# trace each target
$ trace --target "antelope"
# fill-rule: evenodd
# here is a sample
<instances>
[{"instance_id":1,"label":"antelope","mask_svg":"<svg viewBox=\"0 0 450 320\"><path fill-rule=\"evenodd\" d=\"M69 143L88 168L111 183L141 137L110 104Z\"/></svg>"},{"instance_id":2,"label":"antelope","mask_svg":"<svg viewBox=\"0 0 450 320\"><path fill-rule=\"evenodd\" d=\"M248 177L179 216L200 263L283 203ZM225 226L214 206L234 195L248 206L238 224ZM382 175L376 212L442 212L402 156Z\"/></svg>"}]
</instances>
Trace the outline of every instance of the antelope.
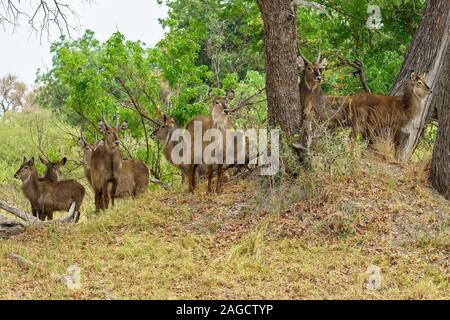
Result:
<instances>
[{"instance_id":1,"label":"antelope","mask_svg":"<svg viewBox=\"0 0 450 320\"><path fill-rule=\"evenodd\" d=\"M43 157L39 157L42 164L44 164L47 168L43 178L38 178L38 180L42 182L42 181L57 182L59 179L60 174L60 170L59 170L61 166L65 165L67 158L65 157L59 161L55 162L52 162L42 158ZM38 216L37 207L36 209L30 201L33 216L38 217Z\"/></svg>"},{"instance_id":2,"label":"antelope","mask_svg":"<svg viewBox=\"0 0 450 320\"><path fill-rule=\"evenodd\" d=\"M96 213L100 210L104 210L108 208L110 199L113 207L116 194L120 172L122 165L122 161L119 148L120 141L118 135L120 131L126 130L128 126L127 122L122 122L119 126L117 116L116 119L116 123L114 127L108 124L103 114L102 120L98 124L99 129L104 134L103 144L96 147L92 154L91 160L90 175L91 184L93 188L95 197Z\"/></svg>"},{"instance_id":3,"label":"antelope","mask_svg":"<svg viewBox=\"0 0 450 320\"><path fill-rule=\"evenodd\" d=\"M177 165L187 179L190 193L195 191L196 170L199 165L194 162L194 132L195 122L200 123L201 131L201 138L208 129L218 129L223 132L228 126L228 112L229 114L228 104L235 96L234 91L228 91L226 97L216 97L210 90L209 95L212 101L212 105L210 109L211 116L197 116L188 123L186 127L191 139L191 158L189 163L182 163ZM151 134L152 139L160 140L164 142L164 147L163 152L167 160L173 164L175 163L172 157L172 151L179 142L171 139L173 134L177 128L176 123L173 117L167 117L163 115L163 124ZM222 163L212 164L206 164L202 154L202 165L207 166L208 170L208 192L212 191L211 184L214 167L217 166L217 192L220 193L222 189L221 183L222 177ZM202 152L208 144L202 140Z\"/></svg>"},{"instance_id":4,"label":"antelope","mask_svg":"<svg viewBox=\"0 0 450 320\"><path fill-rule=\"evenodd\" d=\"M352 97L349 107L349 116L351 120L354 139L360 134L366 137L372 142L375 137L375 132L381 129L386 128L390 128L395 138L405 126L416 117L420 110L425 99L433 92L422 76L417 75L413 72L410 77L403 90L403 94L399 96L384 96L366 93L362 93Z\"/></svg>"},{"instance_id":5,"label":"antelope","mask_svg":"<svg viewBox=\"0 0 450 320\"><path fill-rule=\"evenodd\" d=\"M308 118L315 114L320 123L324 123L329 127L334 128L345 125L347 121L346 112L348 100L348 97L333 96L324 94L322 90L321 85L323 78L322 74L328 64L328 60L325 58L321 60L320 50L317 59L315 63L310 62L299 50L298 64L299 68L303 70L302 79L299 86L301 104L304 118Z\"/></svg>"},{"instance_id":6,"label":"antelope","mask_svg":"<svg viewBox=\"0 0 450 320\"><path fill-rule=\"evenodd\" d=\"M137 160L122 160L122 167L119 173L119 180L115 196L117 198L124 198L132 196L134 197L144 192L149 183L150 177L149 169L148 168L143 161ZM92 186L91 179L91 167L92 155L98 145L87 143L82 132L81 137L79 140L79 144L83 150L83 160L85 176L91 186Z\"/></svg>"},{"instance_id":7,"label":"antelope","mask_svg":"<svg viewBox=\"0 0 450 320\"><path fill-rule=\"evenodd\" d=\"M37 171L34 165L34 157L29 160L24 157L22 164L13 177L22 180L22 190L25 196L30 202L32 206L33 214L37 214L39 219L43 220L47 219L52 221L54 211L68 211L72 203L75 202L75 211L78 212L76 223L79 219L80 208L85 194L85 190L83 186L74 180L67 180L55 182L51 181L45 181L39 180Z\"/></svg>"}]
</instances>

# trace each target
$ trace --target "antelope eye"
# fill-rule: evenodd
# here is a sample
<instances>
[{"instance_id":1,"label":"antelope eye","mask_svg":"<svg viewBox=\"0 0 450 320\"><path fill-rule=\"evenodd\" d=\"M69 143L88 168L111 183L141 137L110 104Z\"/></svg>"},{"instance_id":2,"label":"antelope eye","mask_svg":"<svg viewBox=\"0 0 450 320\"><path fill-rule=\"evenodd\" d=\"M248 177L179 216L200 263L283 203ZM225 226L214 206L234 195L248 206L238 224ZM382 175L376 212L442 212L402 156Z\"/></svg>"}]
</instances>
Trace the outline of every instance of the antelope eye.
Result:
<instances>
[{"instance_id":1,"label":"antelope eye","mask_svg":"<svg viewBox=\"0 0 450 320\"><path fill-rule=\"evenodd\" d=\"M166 128L166 125L162 125L161 128Z\"/></svg>"},{"instance_id":2,"label":"antelope eye","mask_svg":"<svg viewBox=\"0 0 450 320\"><path fill-rule=\"evenodd\" d=\"M27 165L26 167L25 165L24 169L28 169Z\"/></svg>"}]
</instances>

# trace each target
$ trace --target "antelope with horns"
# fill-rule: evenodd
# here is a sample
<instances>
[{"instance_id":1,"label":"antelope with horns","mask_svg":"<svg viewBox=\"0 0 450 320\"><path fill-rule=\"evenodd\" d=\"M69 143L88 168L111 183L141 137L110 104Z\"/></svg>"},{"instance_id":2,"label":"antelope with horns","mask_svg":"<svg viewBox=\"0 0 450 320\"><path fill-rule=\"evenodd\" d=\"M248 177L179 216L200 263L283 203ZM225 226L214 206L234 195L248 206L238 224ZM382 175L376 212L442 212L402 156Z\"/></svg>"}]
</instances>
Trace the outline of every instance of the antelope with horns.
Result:
<instances>
[{"instance_id":1,"label":"antelope with horns","mask_svg":"<svg viewBox=\"0 0 450 320\"><path fill-rule=\"evenodd\" d=\"M111 126L106 120L103 113L102 121L100 121L98 125L100 130L103 134L103 144L96 147L92 154L90 165L90 178L94 193L95 199L96 211L108 209L110 198L113 206L116 195L117 187L119 182L120 172L122 165L122 161L119 148L120 141L119 138L119 132L126 130L128 126L127 122L122 122L119 126L117 116L115 117L116 121L115 126Z\"/></svg>"},{"instance_id":2,"label":"antelope with horns","mask_svg":"<svg viewBox=\"0 0 450 320\"><path fill-rule=\"evenodd\" d=\"M80 208L85 194L85 190L83 186L74 180L65 180L56 182L39 180L37 171L34 165L34 157L29 160L24 157L22 164L15 174L15 178L22 179L22 190L26 198L30 201L33 210L36 210L36 214L38 214L39 219L43 220L47 219L52 221L54 211L68 211L72 204L75 203L75 212L78 212L77 219L78 221L80 214Z\"/></svg>"},{"instance_id":3,"label":"antelope with horns","mask_svg":"<svg viewBox=\"0 0 450 320\"><path fill-rule=\"evenodd\" d=\"M325 58L321 60L320 49L315 63L310 62L299 50L298 66L302 71L302 78L299 87L302 110L304 119L314 115L319 122L324 124L328 127L334 128L345 125L347 122L347 116L346 111L347 109L348 97L332 96L324 94L321 87L321 84L323 80L323 72L328 64L328 60Z\"/></svg>"},{"instance_id":4,"label":"antelope with horns","mask_svg":"<svg viewBox=\"0 0 450 320\"><path fill-rule=\"evenodd\" d=\"M122 166L119 172L119 180L115 196L117 198L124 198L139 195L145 191L150 181L150 173L148 168L144 162L139 160L122 160ZM82 130L81 137L79 140L79 144L83 151L83 160L85 176L91 186L92 186L91 177L91 170L92 154L99 145L100 144L87 144Z\"/></svg>"},{"instance_id":5,"label":"antelope with horns","mask_svg":"<svg viewBox=\"0 0 450 320\"><path fill-rule=\"evenodd\" d=\"M228 112L229 114L228 104L235 96L234 91L228 91L226 97L215 97L211 90L209 94L212 101L212 105L210 109L211 116L198 116L193 119L187 124L186 128L191 140L190 149L191 158L189 163L176 164L180 169L185 177L187 177L190 192L194 192L196 181L196 171L199 164L194 161L195 126L199 124L201 129L200 136L202 137L205 132L210 129L217 129L222 132L228 127ZM163 151L167 160L175 165L172 152L179 142L172 140L172 136L177 128L175 121L172 117L167 118L164 114L164 123L151 134L151 138L165 142ZM222 187L222 165L220 162L216 164L206 164L203 155L201 161L203 166L208 166L208 191L211 192L211 182L215 165L217 169L217 192L221 193ZM210 144L202 140L202 152Z\"/></svg>"},{"instance_id":6,"label":"antelope with horns","mask_svg":"<svg viewBox=\"0 0 450 320\"><path fill-rule=\"evenodd\" d=\"M389 128L393 137L398 137L404 127L417 116L425 100L433 92L425 80L425 76L416 75L413 71L410 78L404 87L402 96L384 96L366 93L362 93L352 97L349 107L349 115L352 125L354 139L360 134L369 139L372 143L376 134L380 129Z\"/></svg>"}]
</instances>

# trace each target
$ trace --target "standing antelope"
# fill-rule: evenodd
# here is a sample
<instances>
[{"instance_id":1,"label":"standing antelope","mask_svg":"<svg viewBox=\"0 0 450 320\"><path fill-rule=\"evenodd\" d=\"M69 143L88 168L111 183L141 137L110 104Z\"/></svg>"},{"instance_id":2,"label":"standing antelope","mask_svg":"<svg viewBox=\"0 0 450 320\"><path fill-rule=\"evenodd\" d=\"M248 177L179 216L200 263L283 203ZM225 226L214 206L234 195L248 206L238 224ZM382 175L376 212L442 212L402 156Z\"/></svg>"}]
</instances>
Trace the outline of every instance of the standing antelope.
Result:
<instances>
[{"instance_id":1,"label":"standing antelope","mask_svg":"<svg viewBox=\"0 0 450 320\"><path fill-rule=\"evenodd\" d=\"M322 74L328 64L328 60L325 58L321 60L320 50L317 59L315 63L312 63L300 53L298 60L298 65L301 70L303 70L302 79L299 86L301 104L304 118L309 117L314 114L319 122L324 123L329 127L335 128L339 126L343 126L347 121L346 112L348 100L348 97L333 96L324 94L322 90L321 85L323 78Z\"/></svg>"},{"instance_id":2,"label":"standing antelope","mask_svg":"<svg viewBox=\"0 0 450 320\"><path fill-rule=\"evenodd\" d=\"M120 172L122 165L122 160L120 154L119 145L120 143L118 133L122 131L126 130L128 126L127 122L123 122L119 125L116 117L116 126L110 126L103 115L103 119L98 124L100 131L104 134L103 144L98 146L93 152L91 159L90 175L91 179L91 183L94 190L95 197L96 211L108 209L110 198L113 206L116 195ZM108 189L110 185L112 189Z\"/></svg>"},{"instance_id":3,"label":"standing antelope","mask_svg":"<svg viewBox=\"0 0 450 320\"><path fill-rule=\"evenodd\" d=\"M80 208L85 194L85 190L83 186L74 180L67 180L55 182L51 181L45 181L39 180L37 171L34 165L34 158L28 160L24 157L22 164L14 176L14 177L22 180L22 190L26 198L30 201L32 208L36 210L36 214L38 214L39 219L43 220L47 219L52 221L54 211L68 211L73 202L75 202L75 211L78 212L77 219L78 220L80 216Z\"/></svg>"},{"instance_id":4,"label":"standing antelope","mask_svg":"<svg viewBox=\"0 0 450 320\"><path fill-rule=\"evenodd\" d=\"M41 162L47 167L46 171L43 178L38 178L39 181L56 182L59 180L60 172L60 167L65 165L67 158L65 157L62 159L56 162L52 162L41 157L39 157ZM33 216L38 217L38 211L36 207L34 207L33 203L30 201Z\"/></svg>"},{"instance_id":5,"label":"standing antelope","mask_svg":"<svg viewBox=\"0 0 450 320\"><path fill-rule=\"evenodd\" d=\"M136 196L144 192L149 184L150 178L149 169L143 161L137 160L122 160L122 166L119 172L119 180L115 196L117 198L124 198L132 196ZM85 176L91 186L92 186L91 177L91 170L92 154L99 145L93 144L87 144L82 131L81 137L79 140L79 144L83 150L83 161Z\"/></svg>"},{"instance_id":6,"label":"standing antelope","mask_svg":"<svg viewBox=\"0 0 450 320\"><path fill-rule=\"evenodd\" d=\"M210 129L217 129L222 132L228 127L228 112L229 114L228 104L235 96L234 91L229 91L225 97L215 97L210 90L209 96L212 100L212 105L210 109L211 116L197 116L188 123L186 127L191 139L191 158L189 163L185 163L177 164L183 174L187 178L190 192L194 192L195 188L196 170L199 165L194 162L195 124L199 124L201 130L200 134L202 138L204 133ZM175 121L172 117L168 118L164 114L164 123L151 134L151 138L165 142L163 151L165 156L168 161L174 164L174 160L172 157L172 151L179 142L171 139L173 134L177 128ZM216 164L206 164L202 153L202 165L208 166L208 191L211 192L211 183L214 166L217 166L217 192L221 193L222 165L221 160ZM202 141L202 151L208 146L208 142Z\"/></svg>"},{"instance_id":7,"label":"standing antelope","mask_svg":"<svg viewBox=\"0 0 450 320\"><path fill-rule=\"evenodd\" d=\"M413 73L404 87L402 96L384 96L367 93L362 93L352 97L349 108L349 115L351 120L354 138L361 134L373 142L377 131L384 128L389 128L394 138L399 135L403 128L416 117L420 110L425 99L433 92L424 79L424 76L420 76Z\"/></svg>"}]
</instances>

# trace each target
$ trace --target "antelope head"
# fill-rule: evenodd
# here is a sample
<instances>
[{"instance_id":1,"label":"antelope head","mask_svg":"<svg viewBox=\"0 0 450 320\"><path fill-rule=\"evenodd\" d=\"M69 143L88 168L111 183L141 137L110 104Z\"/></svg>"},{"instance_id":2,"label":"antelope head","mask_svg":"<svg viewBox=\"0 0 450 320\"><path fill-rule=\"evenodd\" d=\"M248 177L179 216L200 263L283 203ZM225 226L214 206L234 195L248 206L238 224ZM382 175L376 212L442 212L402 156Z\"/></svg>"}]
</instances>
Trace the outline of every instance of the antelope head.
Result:
<instances>
[{"instance_id":1,"label":"antelope head","mask_svg":"<svg viewBox=\"0 0 450 320\"><path fill-rule=\"evenodd\" d=\"M156 129L151 133L151 138L155 140L163 141L163 142L167 143L173 131L177 128L175 120L173 117L168 117L165 115L163 115L163 124Z\"/></svg>"},{"instance_id":2,"label":"antelope head","mask_svg":"<svg viewBox=\"0 0 450 320\"><path fill-rule=\"evenodd\" d=\"M103 133L104 137L104 145L110 149L114 150L115 149L119 146L120 142L119 137L119 132L121 131L125 131L128 127L128 123L126 122L122 122L119 126L117 114L115 116L115 125L111 126L106 120L104 115L104 113L101 121L99 121L98 126L99 130Z\"/></svg>"},{"instance_id":3,"label":"antelope head","mask_svg":"<svg viewBox=\"0 0 450 320\"><path fill-rule=\"evenodd\" d=\"M412 89L414 95L420 100L427 98L431 93L432 95L432 91L430 87L425 81L425 75L417 75L414 71L411 75L410 80L410 85Z\"/></svg>"},{"instance_id":4,"label":"antelope head","mask_svg":"<svg viewBox=\"0 0 450 320\"><path fill-rule=\"evenodd\" d=\"M29 160L27 160L25 156L22 163L20 167L15 174L14 177L21 180L25 183L28 182L32 175L37 175L37 173L36 169L34 165L34 157Z\"/></svg>"},{"instance_id":5,"label":"antelope head","mask_svg":"<svg viewBox=\"0 0 450 320\"><path fill-rule=\"evenodd\" d=\"M320 51L319 51L317 59L315 63L311 63L300 51L299 54L300 54L297 60L298 66L303 72L303 80L307 86L309 90L314 90L318 87L323 80L322 72L324 71L328 64L328 60L325 58L321 60Z\"/></svg>"},{"instance_id":6,"label":"antelope head","mask_svg":"<svg viewBox=\"0 0 450 320\"><path fill-rule=\"evenodd\" d=\"M45 165L47 169L45 177L48 178L53 181L58 181L61 174L60 167L64 166L67 162L67 158L65 157L58 161L54 162L48 161L50 160L45 159L40 156L39 158L40 158L41 163Z\"/></svg>"},{"instance_id":7,"label":"antelope head","mask_svg":"<svg viewBox=\"0 0 450 320\"><path fill-rule=\"evenodd\" d=\"M210 111L212 119L215 125L220 128L226 128L228 120L229 109L228 106L229 102L233 100L235 96L235 92L232 90L228 90L225 97L219 97L215 96L213 90L210 90L208 94L212 102L212 106L210 107Z\"/></svg>"}]
</instances>

